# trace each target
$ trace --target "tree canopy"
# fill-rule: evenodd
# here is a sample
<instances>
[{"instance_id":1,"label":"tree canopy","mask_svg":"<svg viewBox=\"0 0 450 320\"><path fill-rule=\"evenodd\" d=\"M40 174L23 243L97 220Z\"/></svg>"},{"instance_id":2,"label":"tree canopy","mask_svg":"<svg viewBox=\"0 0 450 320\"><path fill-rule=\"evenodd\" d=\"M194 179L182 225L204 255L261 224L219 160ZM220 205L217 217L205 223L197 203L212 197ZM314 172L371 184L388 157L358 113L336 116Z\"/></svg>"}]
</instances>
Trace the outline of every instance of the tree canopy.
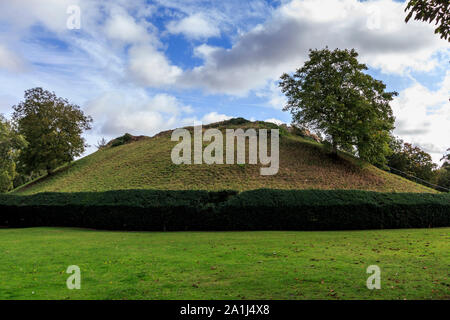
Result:
<instances>
[{"instance_id":1,"label":"tree canopy","mask_svg":"<svg viewBox=\"0 0 450 320\"><path fill-rule=\"evenodd\" d=\"M405 19L407 23L414 15L414 20L424 21L430 23L435 22L436 28L434 33L439 34L442 39L450 40L450 0L410 0L406 6L405 11L409 11Z\"/></svg>"},{"instance_id":2,"label":"tree canopy","mask_svg":"<svg viewBox=\"0 0 450 320\"><path fill-rule=\"evenodd\" d=\"M446 153L445 153L441 159L441 161L444 161L443 165L441 166L444 167L450 168L450 148L448 148Z\"/></svg>"},{"instance_id":3,"label":"tree canopy","mask_svg":"<svg viewBox=\"0 0 450 320\"><path fill-rule=\"evenodd\" d=\"M91 117L84 115L79 106L70 103L65 99L58 97L53 93L41 88L35 88L25 91L24 100L17 105L13 106L14 111L13 118L19 132L27 140L28 144L20 153L19 162L23 171L27 173L37 170L45 170L49 173L62 164L72 161L75 157L79 156L84 152L86 145L85 141L81 136L84 130L89 130L92 121Z\"/></svg>"},{"instance_id":4,"label":"tree canopy","mask_svg":"<svg viewBox=\"0 0 450 320\"><path fill-rule=\"evenodd\" d=\"M441 167L437 172L437 184L445 188L450 189L450 149L449 147L441 160L442 161L443 160L444 161Z\"/></svg>"},{"instance_id":5,"label":"tree canopy","mask_svg":"<svg viewBox=\"0 0 450 320\"><path fill-rule=\"evenodd\" d=\"M333 153L336 153L338 148L345 150L355 150L359 157L372 163L379 164L385 164L385 157L389 152L390 131L394 128L394 117L389 103L397 93L385 91L386 87L384 83L363 72L367 67L357 61L358 53L354 50L344 50L336 49L332 51L326 48L322 50L310 50L308 61L292 75L283 74L280 83L281 88L288 98L284 111L290 111L295 124L323 132L333 147Z\"/></svg>"},{"instance_id":6,"label":"tree canopy","mask_svg":"<svg viewBox=\"0 0 450 320\"><path fill-rule=\"evenodd\" d=\"M13 186L13 182L16 175L16 162L21 148L27 145L24 138L15 132L10 123L0 114L0 192L5 192L10 190Z\"/></svg>"},{"instance_id":7,"label":"tree canopy","mask_svg":"<svg viewBox=\"0 0 450 320\"><path fill-rule=\"evenodd\" d=\"M430 155L418 147L408 143L406 143L402 140L397 138L393 138L390 145L392 152L388 157L388 165L393 168L404 172L409 175L414 176L426 181L432 181L434 174L433 170L436 169L436 164L434 164Z\"/></svg>"}]
</instances>

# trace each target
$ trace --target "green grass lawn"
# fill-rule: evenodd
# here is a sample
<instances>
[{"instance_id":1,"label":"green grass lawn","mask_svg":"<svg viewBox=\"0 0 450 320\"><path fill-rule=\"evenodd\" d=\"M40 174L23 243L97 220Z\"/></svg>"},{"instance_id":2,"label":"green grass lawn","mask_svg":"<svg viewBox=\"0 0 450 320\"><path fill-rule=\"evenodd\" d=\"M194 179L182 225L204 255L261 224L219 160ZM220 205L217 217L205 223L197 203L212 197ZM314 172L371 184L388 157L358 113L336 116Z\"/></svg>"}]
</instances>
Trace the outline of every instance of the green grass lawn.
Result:
<instances>
[{"instance_id":1,"label":"green grass lawn","mask_svg":"<svg viewBox=\"0 0 450 320\"><path fill-rule=\"evenodd\" d=\"M33 228L29 229L0 229L0 299L450 299L450 228L335 232L179 232L175 233L115 232L57 228ZM366 267L376 264L381 268L381 290L370 290L366 289ZM69 265L78 265L81 269L81 290L69 290L66 286L66 270Z\"/></svg>"}]
</instances>

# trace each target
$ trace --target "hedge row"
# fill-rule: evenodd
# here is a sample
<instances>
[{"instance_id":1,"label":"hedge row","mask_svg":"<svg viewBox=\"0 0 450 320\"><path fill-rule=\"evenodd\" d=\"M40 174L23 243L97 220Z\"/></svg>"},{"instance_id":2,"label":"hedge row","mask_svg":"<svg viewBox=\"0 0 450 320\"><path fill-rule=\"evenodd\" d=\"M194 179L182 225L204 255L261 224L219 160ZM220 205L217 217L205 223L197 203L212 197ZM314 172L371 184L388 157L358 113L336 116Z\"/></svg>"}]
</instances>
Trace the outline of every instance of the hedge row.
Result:
<instances>
[{"instance_id":1,"label":"hedge row","mask_svg":"<svg viewBox=\"0 0 450 320\"><path fill-rule=\"evenodd\" d=\"M338 230L365 229L450 227L450 196L446 194L408 194L337 190L279 190L262 189L238 193L234 191L211 192L203 191L180 191L130 190L93 193L43 193L30 196L0 195L0 226L12 227L58 226L119 230L177 231L186 230Z\"/></svg>"}]
</instances>

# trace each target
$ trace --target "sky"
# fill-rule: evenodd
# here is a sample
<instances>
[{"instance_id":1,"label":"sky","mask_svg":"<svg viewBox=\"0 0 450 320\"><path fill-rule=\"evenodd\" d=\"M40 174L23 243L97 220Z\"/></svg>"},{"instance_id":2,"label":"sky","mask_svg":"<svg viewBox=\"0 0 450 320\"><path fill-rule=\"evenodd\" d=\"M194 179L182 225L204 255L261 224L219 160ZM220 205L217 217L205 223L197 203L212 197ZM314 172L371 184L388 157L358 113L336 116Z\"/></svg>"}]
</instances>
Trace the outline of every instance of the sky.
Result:
<instances>
[{"instance_id":1,"label":"sky","mask_svg":"<svg viewBox=\"0 0 450 320\"><path fill-rule=\"evenodd\" d=\"M359 60L368 66L368 73L387 84L387 90L400 93L391 104L396 120L394 134L430 153L437 164L450 144L450 44L435 34L433 25L417 21L405 22L405 2L389 0L294 0L290 1L234 0L221 1L179 0L110 0L0 0L0 112L9 118L13 106L21 101L25 90L40 86L78 105L94 119L93 128L84 135L90 145L85 154L95 151L95 144L103 137L108 140L127 133L151 136L161 131L189 125L198 120L205 124L235 117L291 124L291 115L283 110L285 99L278 86L278 80L283 73L292 73L308 59L308 49L337 48L355 48L360 54Z\"/></svg>"}]
</instances>

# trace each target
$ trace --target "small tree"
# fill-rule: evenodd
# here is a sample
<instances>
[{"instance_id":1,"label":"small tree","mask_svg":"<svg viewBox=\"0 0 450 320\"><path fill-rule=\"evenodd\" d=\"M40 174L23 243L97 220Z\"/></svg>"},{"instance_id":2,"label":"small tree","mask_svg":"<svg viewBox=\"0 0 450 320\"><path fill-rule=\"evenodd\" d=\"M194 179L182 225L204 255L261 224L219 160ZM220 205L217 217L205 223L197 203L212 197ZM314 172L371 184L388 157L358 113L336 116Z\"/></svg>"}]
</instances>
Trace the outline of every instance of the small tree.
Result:
<instances>
[{"instance_id":1,"label":"small tree","mask_svg":"<svg viewBox=\"0 0 450 320\"><path fill-rule=\"evenodd\" d=\"M407 22L414 16L414 20L424 21L430 23L434 22L434 20L437 27L434 32L441 35L439 36L443 39L450 39L450 4L449 0L410 0L406 6L405 11L409 11L404 21Z\"/></svg>"},{"instance_id":2,"label":"small tree","mask_svg":"<svg viewBox=\"0 0 450 320\"><path fill-rule=\"evenodd\" d=\"M46 170L49 175L54 169L63 164L72 161L74 157L79 156L84 152L86 145L85 141L81 136L84 130L89 130L92 121L91 117L84 115L79 106L70 103L65 99L57 97L54 93L39 88L35 88L26 91L24 96L25 100L13 107L14 111L13 118L17 126L19 133L23 135L29 144L20 154L20 163L22 164L24 172L29 173L36 170Z\"/></svg>"},{"instance_id":3,"label":"small tree","mask_svg":"<svg viewBox=\"0 0 450 320\"><path fill-rule=\"evenodd\" d=\"M308 61L291 76L287 74L282 75L280 83L281 88L288 98L284 111L290 111L296 124L323 132L332 146L332 151L335 155L338 149L349 150L356 149L357 154L363 159L376 164L385 164L385 157L389 152L389 133L394 127L394 118L389 103L397 93L385 91L386 86L381 82L364 73L367 68L364 64L360 64L357 59L358 53L354 50L337 50L331 51L327 48L322 50L310 50Z\"/></svg>"},{"instance_id":4,"label":"small tree","mask_svg":"<svg viewBox=\"0 0 450 320\"><path fill-rule=\"evenodd\" d=\"M0 192L6 192L12 189L13 185L14 178L16 177L16 163L20 150L27 145L24 138L15 132L9 122L0 114Z\"/></svg>"},{"instance_id":5,"label":"small tree","mask_svg":"<svg viewBox=\"0 0 450 320\"><path fill-rule=\"evenodd\" d=\"M442 187L446 189L438 188L437 187L438 190L443 191L450 192L450 169L440 168L442 169L437 170L437 186L438 184L441 188Z\"/></svg>"},{"instance_id":6,"label":"small tree","mask_svg":"<svg viewBox=\"0 0 450 320\"><path fill-rule=\"evenodd\" d=\"M102 149L106 147L108 142L107 141L103 136L99 141L98 141L96 146L98 150Z\"/></svg>"},{"instance_id":7,"label":"small tree","mask_svg":"<svg viewBox=\"0 0 450 320\"><path fill-rule=\"evenodd\" d=\"M441 167L436 173L437 177L437 184L447 189L448 190L444 190L447 191L450 189L450 148L448 148L446 153L440 161L444 160L444 162Z\"/></svg>"},{"instance_id":8,"label":"small tree","mask_svg":"<svg viewBox=\"0 0 450 320\"><path fill-rule=\"evenodd\" d=\"M420 148L409 143L406 143L402 140L394 137L390 145L392 152L388 157L388 166L406 173L409 175L414 176L426 181L431 182L434 177L434 171L437 165L432 162L432 158L429 154L422 150Z\"/></svg>"},{"instance_id":9,"label":"small tree","mask_svg":"<svg viewBox=\"0 0 450 320\"><path fill-rule=\"evenodd\" d=\"M448 148L446 153L445 153L441 159L441 161L445 161L444 162L442 166L444 168L449 168L450 170L450 148Z\"/></svg>"}]
</instances>

